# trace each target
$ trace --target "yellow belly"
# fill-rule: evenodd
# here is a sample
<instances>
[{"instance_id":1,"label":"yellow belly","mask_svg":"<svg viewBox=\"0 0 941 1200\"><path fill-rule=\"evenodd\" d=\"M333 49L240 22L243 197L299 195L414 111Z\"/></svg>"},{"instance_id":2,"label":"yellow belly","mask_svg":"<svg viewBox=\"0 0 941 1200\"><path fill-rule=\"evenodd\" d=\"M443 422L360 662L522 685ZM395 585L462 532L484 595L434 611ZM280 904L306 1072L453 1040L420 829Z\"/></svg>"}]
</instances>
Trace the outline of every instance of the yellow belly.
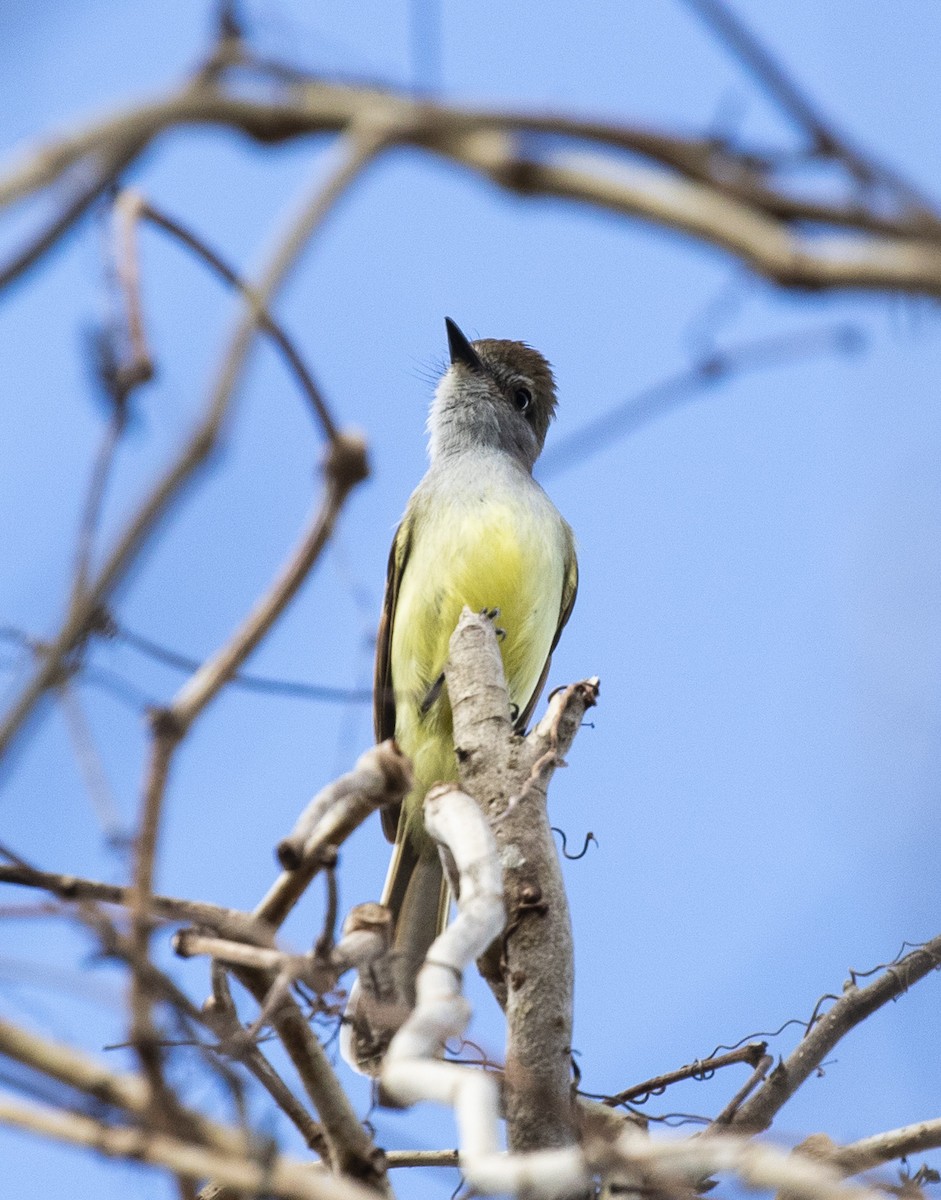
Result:
<instances>
[{"instance_id":1,"label":"yellow belly","mask_svg":"<svg viewBox=\"0 0 941 1200\"><path fill-rule=\"evenodd\" d=\"M450 707L445 693L423 714L420 707L446 664L449 640L465 604L473 611L500 609L495 624L506 633L500 644L511 704L524 709L536 687L557 629L561 605L565 553L561 520L551 509L507 504L483 497L477 504L423 513L401 581L392 632L391 663L396 705L396 739L413 761L417 782L412 795L419 799L433 782L457 778Z\"/></svg>"}]
</instances>

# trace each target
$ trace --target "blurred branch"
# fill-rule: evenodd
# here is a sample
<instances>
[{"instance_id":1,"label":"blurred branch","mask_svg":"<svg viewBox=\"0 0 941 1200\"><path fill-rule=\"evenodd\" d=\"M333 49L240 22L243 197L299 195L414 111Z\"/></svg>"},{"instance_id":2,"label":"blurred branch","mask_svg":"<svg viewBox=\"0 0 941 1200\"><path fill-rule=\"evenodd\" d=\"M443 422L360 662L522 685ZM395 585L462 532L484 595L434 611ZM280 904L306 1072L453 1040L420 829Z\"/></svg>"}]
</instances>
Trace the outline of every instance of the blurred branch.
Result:
<instances>
[{"instance_id":1,"label":"blurred branch","mask_svg":"<svg viewBox=\"0 0 941 1200\"><path fill-rule=\"evenodd\" d=\"M248 913L221 907L205 902L153 894L150 898L150 919L160 918L174 922L190 922L213 930L224 936L259 945L271 945L272 931ZM131 888L76 877L72 875L41 871L21 863L10 865L0 864L0 883L29 887L46 891L64 901L77 903L91 901L128 907L131 902Z\"/></svg>"},{"instance_id":2,"label":"blurred branch","mask_svg":"<svg viewBox=\"0 0 941 1200\"><path fill-rule=\"evenodd\" d=\"M248 1194L281 1196L288 1200L375 1200L376 1193L348 1179L341 1179L281 1155L270 1161L262 1155L256 1160L240 1154L203 1147L182 1139L154 1133L137 1127L111 1126L91 1118L0 1099L0 1123L73 1145L87 1148L109 1157L141 1162L164 1167L188 1179L200 1180L210 1177Z\"/></svg>"},{"instance_id":3,"label":"blurred branch","mask_svg":"<svg viewBox=\"0 0 941 1200\"><path fill-rule=\"evenodd\" d=\"M879 1165L923 1151L941 1148L941 1117L887 1131L841 1146L835 1146L828 1159L847 1175L855 1175Z\"/></svg>"},{"instance_id":4,"label":"blurred branch","mask_svg":"<svg viewBox=\"0 0 941 1200\"><path fill-rule=\"evenodd\" d=\"M243 56L237 68L275 91L274 99L255 99L227 89L227 68L197 78L164 100L131 108L26 155L0 182L0 209L46 188L81 163L97 180L80 203L72 203L56 226L57 238L115 176L115 164L126 165L166 129L193 124L225 125L267 144L312 134L346 131L365 121L385 130L385 144L422 148L447 157L522 195L552 195L651 220L719 245L785 286L897 290L941 294L941 216L894 176L836 138L804 104L801 111L828 148L839 147L835 160L848 167L855 184L861 175L893 186L878 205L866 205L857 195L824 203L792 194L775 179L776 156L736 151L707 137L690 138L630 125L576 119L565 115L470 109L424 98L420 102L386 88L338 83ZM52 244L47 231L40 246L23 253L0 276L0 288ZM859 236L836 243L799 227L854 229ZM558 155L550 148L533 157L544 137L547 148L566 138L571 146ZM656 170L626 163L624 151L658 164ZM594 143L595 153L578 156L572 152L585 143Z\"/></svg>"},{"instance_id":5,"label":"blurred branch","mask_svg":"<svg viewBox=\"0 0 941 1200\"><path fill-rule=\"evenodd\" d=\"M64 681L57 690L57 694L77 761L96 816L103 835L110 848L120 848L126 841L120 817L101 757L96 744L80 698L70 681Z\"/></svg>"},{"instance_id":6,"label":"blurred branch","mask_svg":"<svg viewBox=\"0 0 941 1200\"><path fill-rule=\"evenodd\" d=\"M82 1052L60 1042L54 1042L27 1031L6 1020L0 1019L0 1054L10 1058L89 1097L138 1119L145 1120L149 1117L149 1094L145 1082L138 1076L113 1072ZM192 1135L219 1150L240 1154L245 1152L245 1140L242 1135L191 1110L187 1115Z\"/></svg>"},{"instance_id":7,"label":"blurred branch","mask_svg":"<svg viewBox=\"0 0 941 1200\"><path fill-rule=\"evenodd\" d=\"M252 290L253 300L245 303L206 406L206 414L177 457L126 526L94 581L71 604L64 625L0 725L0 758L6 752L42 695L70 668L70 659L94 629L103 606L127 573L174 501L216 446L244 363L258 328L260 315L288 276L301 252L335 205L382 144L383 132L369 130L354 137L329 179L304 206L279 243L266 270ZM335 502L358 481L344 475L363 466L363 451L349 435L341 444L334 443L333 457L326 465L335 471L330 481ZM324 510L324 539L328 536L337 512Z\"/></svg>"},{"instance_id":8,"label":"blurred branch","mask_svg":"<svg viewBox=\"0 0 941 1200\"><path fill-rule=\"evenodd\" d=\"M344 703L370 703L372 699L372 689L349 689L262 676L240 671L230 677L229 685L248 691L320 701ZM158 662L186 672L194 672L202 666L200 660L183 654L136 633L112 619L105 632L107 637L117 640Z\"/></svg>"},{"instance_id":9,"label":"blurred branch","mask_svg":"<svg viewBox=\"0 0 941 1200\"><path fill-rule=\"evenodd\" d=\"M861 989L851 982L844 985L843 994L830 1010L818 1017L791 1055L777 1066L768 1079L732 1118L726 1127L736 1131L761 1132L769 1127L777 1113L811 1074L815 1071L844 1035L888 1002L897 998L917 982L941 967L941 934L890 966L873 983Z\"/></svg>"},{"instance_id":10,"label":"blurred branch","mask_svg":"<svg viewBox=\"0 0 941 1200\"><path fill-rule=\"evenodd\" d=\"M145 782L142 814L137 842L132 901L130 907L136 955L140 962L146 961L150 933L149 908L161 812L172 758L193 722L274 624L317 560L330 535L346 494L366 475L365 449L360 439L350 435L340 435L330 443L325 468L325 497L298 549L232 638L188 680L168 707L153 714L150 760ZM158 1051L146 1057L156 1038L151 1027L149 996L140 972L135 969L132 993L132 1040L149 1062L155 1088Z\"/></svg>"},{"instance_id":11,"label":"blurred branch","mask_svg":"<svg viewBox=\"0 0 941 1200\"><path fill-rule=\"evenodd\" d=\"M281 325L264 306L259 303L251 286L197 235L141 197L134 195L134 206L139 218L144 219L166 232L191 251L225 281L241 293L249 303L256 306L259 327L268 334L281 352L316 414L327 440L335 440L339 435L339 430L307 366Z\"/></svg>"},{"instance_id":12,"label":"blurred branch","mask_svg":"<svg viewBox=\"0 0 941 1200\"><path fill-rule=\"evenodd\" d=\"M885 187L914 213L938 220L932 204L919 195L913 187L899 176L852 146L802 90L781 64L722 0L686 0L686 2L713 31L719 40L753 75L761 87L810 139L815 154L839 161L861 183L869 185L878 183Z\"/></svg>"}]
</instances>

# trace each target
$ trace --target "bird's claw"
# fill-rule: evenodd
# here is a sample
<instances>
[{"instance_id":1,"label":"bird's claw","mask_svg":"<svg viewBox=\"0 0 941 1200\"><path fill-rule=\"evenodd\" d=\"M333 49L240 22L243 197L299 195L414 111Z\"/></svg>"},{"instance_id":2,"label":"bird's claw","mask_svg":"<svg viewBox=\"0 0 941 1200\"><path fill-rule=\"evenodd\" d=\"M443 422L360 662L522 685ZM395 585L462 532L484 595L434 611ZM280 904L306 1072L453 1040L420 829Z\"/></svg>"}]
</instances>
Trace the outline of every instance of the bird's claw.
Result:
<instances>
[{"instance_id":1,"label":"bird's claw","mask_svg":"<svg viewBox=\"0 0 941 1200\"><path fill-rule=\"evenodd\" d=\"M480 615L493 623L500 615L500 608L485 608L481 610ZM506 630L494 625L494 632L500 642L506 639Z\"/></svg>"}]
</instances>

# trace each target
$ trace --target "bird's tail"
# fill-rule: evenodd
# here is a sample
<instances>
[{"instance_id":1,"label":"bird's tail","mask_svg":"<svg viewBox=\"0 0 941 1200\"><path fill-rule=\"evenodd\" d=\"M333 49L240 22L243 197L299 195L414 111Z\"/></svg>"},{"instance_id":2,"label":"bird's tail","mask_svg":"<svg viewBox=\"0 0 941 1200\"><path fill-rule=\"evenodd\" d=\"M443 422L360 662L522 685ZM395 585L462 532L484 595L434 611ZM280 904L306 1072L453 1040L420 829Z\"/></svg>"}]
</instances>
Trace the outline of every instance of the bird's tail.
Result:
<instances>
[{"instance_id":1,"label":"bird's tail","mask_svg":"<svg viewBox=\"0 0 941 1200\"><path fill-rule=\"evenodd\" d=\"M367 989L358 980L351 991L344 1019L343 1053L348 1063L366 1074L377 1074L389 1042L414 1006L416 977L433 942L447 925L450 897L436 844L427 836L418 847L400 826L382 896L382 902L391 912L393 921L392 984L384 1001L381 981L371 980Z\"/></svg>"}]
</instances>

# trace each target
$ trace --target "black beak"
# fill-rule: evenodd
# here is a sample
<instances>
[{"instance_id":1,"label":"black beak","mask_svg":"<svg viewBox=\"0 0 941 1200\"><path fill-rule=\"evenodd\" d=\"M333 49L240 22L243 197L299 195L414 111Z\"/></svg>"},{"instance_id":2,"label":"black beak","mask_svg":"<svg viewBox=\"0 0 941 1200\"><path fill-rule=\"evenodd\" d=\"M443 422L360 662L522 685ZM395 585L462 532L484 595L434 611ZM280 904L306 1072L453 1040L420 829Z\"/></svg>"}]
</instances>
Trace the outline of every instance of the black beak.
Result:
<instances>
[{"instance_id":1,"label":"black beak","mask_svg":"<svg viewBox=\"0 0 941 1200\"><path fill-rule=\"evenodd\" d=\"M454 321L446 316L445 321L447 331L451 363L455 364L459 362L476 372L482 372L486 369L478 354Z\"/></svg>"}]
</instances>

